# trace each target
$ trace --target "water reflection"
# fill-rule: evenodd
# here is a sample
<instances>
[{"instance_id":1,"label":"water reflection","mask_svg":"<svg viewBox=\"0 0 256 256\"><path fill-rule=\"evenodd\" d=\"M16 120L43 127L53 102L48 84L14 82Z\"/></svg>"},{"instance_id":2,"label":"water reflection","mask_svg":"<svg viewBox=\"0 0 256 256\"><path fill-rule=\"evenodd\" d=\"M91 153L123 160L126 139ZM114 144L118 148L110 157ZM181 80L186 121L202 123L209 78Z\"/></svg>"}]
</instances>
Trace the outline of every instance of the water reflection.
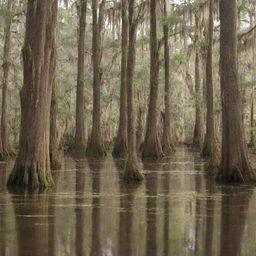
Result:
<instances>
[{"instance_id":1,"label":"water reflection","mask_svg":"<svg viewBox=\"0 0 256 256\"><path fill-rule=\"evenodd\" d=\"M247 187L223 187L222 192L223 194L222 198L221 223L220 249L220 255L223 256L229 255L236 256L242 256L242 251L241 253L243 235L244 235L245 226L250 199L252 195L252 190Z\"/></svg>"},{"instance_id":2,"label":"water reflection","mask_svg":"<svg viewBox=\"0 0 256 256\"><path fill-rule=\"evenodd\" d=\"M85 255L84 240L84 234L85 236L84 230L85 226L84 213L84 209L83 205L85 200L84 199L85 179L86 161L84 160L76 160L76 183L75 187L76 191L76 198L75 219L75 242L76 254L77 256L81 256Z\"/></svg>"},{"instance_id":3,"label":"water reflection","mask_svg":"<svg viewBox=\"0 0 256 256\"><path fill-rule=\"evenodd\" d=\"M146 255L150 255L155 256L157 255L157 228L156 224L157 218L157 189L158 175L157 170L161 170L161 163L154 164L145 162L144 165L144 169L149 170L147 171L152 171L150 175L145 175L146 198L146 223L147 227L146 232Z\"/></svg>"},{"instance_id":4,"label":"water reflection","mask_svg":"<svg viewBox=\"0 0 256 256\"><path fill-rule=\"evenodd\" d=\"M103 161L102 159L96 160L98 159L90 159L92 158L88 159L88 160L92 175L92 191L93 195L92 202L92 220L91 218L92 224L92 244L91 249L90 256L101 256L102 254L102 248L100 236L100 230L101 226L100 217L101 209L100 202L101 204L100 195L101 177L100 173L103 166Z\"/></svg>"},{"instance_id":5,"label":"water reflection","mask_svg":"<svg viewBox=\"0 0 256 256\"><path fill-rule=\"evenodd\" d=\"M54 190L44 192L36 191L5 191L5 180L10 168L5 171L4 165L0 165L0 255L7 256L25 255L30 256L45 255L68 256L72 255L91 256L212 256L234 255L254 256L256 252L255 240L256 236L256 199L252 188L244 187L224 187L216 186L213 180L205 177L204 164L199 155L191 151L181 148L174 154L158 163L146 162L141 165L145 176L144 182L137 186L124 183L122 179L123 171L123 161L114 161L110 156L104 160L94 159L79 159L65 158L64 169L59 172L53 172L57 186Z\"/></svg>"},{"instance_id":6,"label":"water reflection","mask_svg":"<svg viewBox=\"0 0 256 256\"><path fill-rule=\"evenodd\" d=\"M54 223L54 216L53 207L50 207L51 203L51 195L47 192L41 193L37 191L19 191L15 190L17 191L12 191L12 200L14 208L15 216L16 229L17 233L18 253L19 256L25 256L29 255L33 252L34 255L54 255L54 247L50 247L54 244L54 237L52 233L52 228L50 228Z\"/></svg>"}]
</instances>

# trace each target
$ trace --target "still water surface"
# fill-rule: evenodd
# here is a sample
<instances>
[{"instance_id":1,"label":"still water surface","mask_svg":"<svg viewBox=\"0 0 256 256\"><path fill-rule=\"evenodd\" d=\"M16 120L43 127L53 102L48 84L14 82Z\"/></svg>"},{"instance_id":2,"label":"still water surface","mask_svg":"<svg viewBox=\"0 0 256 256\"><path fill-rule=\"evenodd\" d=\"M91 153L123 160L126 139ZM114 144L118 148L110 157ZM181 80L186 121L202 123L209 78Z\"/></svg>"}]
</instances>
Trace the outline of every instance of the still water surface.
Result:
<instances>
[{"instance_id":1,"label":"still water surface","mask_svg":"<svg viewBox=\"0 0 256 256\"><path fill-rule=\"evenodd\" d=\"M7 191L5 183L12 164L0 164L0 256L44 256L48 255L64 256L68 255L87 256L225 256L256 256L256 194L253 188L246 186L237 187L216 185L211 179L204 177L204 163L198 154L184 148L179 148L175 154L159 163L141 163L145 177L144 182L138 186L123 184L122 179L121 161L116 161L109 157L103 160L95 160L64 158L63 163L63 170L53 173L57 185L55 189L45 192L33 191Z\"/></svg>"}]
</instances>

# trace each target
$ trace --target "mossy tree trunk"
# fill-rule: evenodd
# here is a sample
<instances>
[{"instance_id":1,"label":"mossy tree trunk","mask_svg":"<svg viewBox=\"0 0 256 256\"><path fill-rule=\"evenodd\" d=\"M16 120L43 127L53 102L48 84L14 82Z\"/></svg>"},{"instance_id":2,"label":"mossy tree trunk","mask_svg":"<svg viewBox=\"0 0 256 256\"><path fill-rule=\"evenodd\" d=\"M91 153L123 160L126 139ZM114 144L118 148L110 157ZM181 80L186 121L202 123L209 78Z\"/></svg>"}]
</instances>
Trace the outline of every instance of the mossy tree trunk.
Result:
<instances>
[{"instance_id":1,"label":"mossy tree trunk","mask_svg":"<svg viewBox=\"0 0 256 256\"><path fill-rule=\"evenodd\" d=\"M100 67L102 55L102 33L104 18L105 0L102 0L100 4L98 0L93 0L92 3L93 28L92 45L92 52L93 74L93 122L91 134L88 143L86 152L88 156L105 156L106 152L102 141L102 137L100 123L101 117L100 96L100 92L102 72Z\"/></svg>"},{"instance_id":2,"label":"mossy tree trunk","mask_svg":"<svg viewBox=\"0 0 256 256\"><path fill-rule=\"evenodd\" d=\"M122 47L121 70L121 75L120 98L120 108L119 125L118 132L114 147L112 154L115 157L122 157L122 158L126 157L127 153L127 146L128 142L127 133L127 114L126 110L127 106L127 94L126 90L127 76L127 70L128 36L128 27L127 0L122 0Z\"/></svg>"},{"instance_id":3,"label":"mossy tree trunk","mask_svg":"<svg viewBox=\"0 0 256 256\"><path fill-rule=\"evenodd\" d=\"M5 18L4 39L3 61L2 68L3 68L2 85L2 99L1 120L1 135L0 160L6 160L6 159L8 155L8 144L7 123L8 123L7 118L7 97L8 91L10 64L10 57L11 35L11 27L12 21L13 15L12 17L13 0L8 0L7 3L7 8L6 8L9 13L7 14Z\"/></svg>"},{"instance_id":4,"label":"mossy tree trunk","mask_svg":"<svg viewBox=\"0 0 256 256\"><path fill-rule=\"evenodd\" d=\"M200 76L200 64L198 44L198 18L196 14L195 17L195 25L196 29L195 42L194 42L196 46L195 55L195 125L193 139L193 146L201 150L202 149L204 136L203 117L202 104L203 106L202 95L201 85Z\"/></svg>"},{"instance_id":5,"label":"mossy tree trunk","mask_svg":"<svg viewBox=\"0 0 256 256\"><path fill-rule=\"evenodd\" d=\"M158 99L159 69L159 43L157 39L157 21L156 17L157 7L157 0L151 0L150 3L150 91L149 100L147 121L147 125L145 139L142 152L142 158L153 158L157 159L163 156L162 146L158 134L157 130L158 124L157 126L158 120L157 103Z\"/></svg>"},{"instance_id":6,"label":"mossy tree trunk","mask_svg":"<svg viewBox=\"0 0 256 256\"><path fill-rule=\"evenodd\" d=\"M255 181L256 176L249 163L246 147L243 121L242 116L242 105L240 88L238 80L237 53L237 9L236 0L224 1L226 0L221 0L219 4L220 14L220 71L221 83L222 105L222 149L221 164L217 178L218 181L230 183L234 182L239 183L245 183Z\"/></svg>"},{"instance_id":7,"label":"mossy tree trunk","mask_svg":"<svg viewBox=\"0 0 256 256\"><path fill-rule=\"evenodd\" d=\"M74 148L75 154L83 155L86 151L86 136L85 113L85 72L84 74L85 66L85 34L86 22L87 0L80 0L78 6L79 27L78 32L78 48L77 79L76 102L76 116L75 137L73 150Z\"/></svg>"},{"instance_id":8,"label":"mossy tree trunk","mask_svg":"<svg viewBox=\"0 0 256 256\"><path fill-rule=\"evenodd\" d=\"M208 39L206 65L206 99L207 105L206 128L206 134L204 139L204 143L202 152L202 156L209 157L209 164L211 168L215 169L219 161L218 157L218 153L219 149L218 148L215 128L214 107L214 91L213 86L212 63L212 58L213 38L213 0L209 0L209 8Z\"/></svg>"},{"instance_id":9,"label":"mossy tree trunk","mask_svg":"<svg viewBox=\"0 0 256 256\"><path fill-rule=\"evenodd\" d=\"M164 153L169 153L174 151L175 150L174 145L172 138L171 119L171 112L170 91L170 64L169 35L169 28L167 23L167 7L166 0L164 0L163 5L164 3L164 10L165 24L163 25L164 41L164 58L165 80L165 110L163 124L163 125L162 148Z\"/></svg>"},{"instance_id":10,"label":"mossy tree trunk","mask_svg":"<svg viewBox=\"0 0 256 256\"><path fill-rule=\"evenodd\" d=\"M128 51L127 74L127 106L128 128L128 158L125 165L124 179L128 181L142 181L143 177L139 170L138 163L136 145L135 119L134 110L134 94L133 81L136 53L136 43L137 23L137 19L134 18L134 0L130 0L128 5L129 15L129 42Z\"/></svg>"},{"instance_id":11,"label":"mossy tree trunk","mask_svg":"<svg viewBox=\"0 0 256 256\"><path fill-rule=\"evenodd\" d=\"M24 82L23 87L20 94L21 98L21 122L19 148L14 167L9 177L8 185L16 186L46 187L54 184L50 169L50 155L49 150L50 128L50 111L52 91L51 72L52 62L52 52L54 51L55 37L55 31L57 16L58 0L40 1L30 0L27 5L26 26L25 42L22 50L23 56Z\"/></svg>"}]
</instances>

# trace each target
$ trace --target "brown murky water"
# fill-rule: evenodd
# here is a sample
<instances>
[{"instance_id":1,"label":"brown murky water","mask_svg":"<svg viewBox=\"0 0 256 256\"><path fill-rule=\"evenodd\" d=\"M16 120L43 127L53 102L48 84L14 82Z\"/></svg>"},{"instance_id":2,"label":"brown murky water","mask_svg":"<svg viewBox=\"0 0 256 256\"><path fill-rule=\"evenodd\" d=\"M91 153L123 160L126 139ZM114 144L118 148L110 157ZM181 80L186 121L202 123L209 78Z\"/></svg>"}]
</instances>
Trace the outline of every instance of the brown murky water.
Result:
<instances>
[{"instance_id":1,"label":"brown murky water","mask_svg":"<svg viewBox=\"0 0 256 256\"><path fill-rule=\"evenodd\" d=\"M218 186L212 181L204 176L204 163L198 154L181 147L175 154L159 163L146 163L142 164L145 181L138 186L127 185L122 182L122 171L119 167L121 163L109 157L104 160L75 160L71 158L65 158L63 170L54 173L57 185L54 190L41 193L37 191L32 192L24 191L7 191L5 186L6 178L10 170L11 165L0 164L0 256L39 256L52 255L63 256L67 255L88 256L210 256L216 255L227 256L256 256L256 197L254 189L247 186L233 187Z\"/></svg>"}]
</instances>

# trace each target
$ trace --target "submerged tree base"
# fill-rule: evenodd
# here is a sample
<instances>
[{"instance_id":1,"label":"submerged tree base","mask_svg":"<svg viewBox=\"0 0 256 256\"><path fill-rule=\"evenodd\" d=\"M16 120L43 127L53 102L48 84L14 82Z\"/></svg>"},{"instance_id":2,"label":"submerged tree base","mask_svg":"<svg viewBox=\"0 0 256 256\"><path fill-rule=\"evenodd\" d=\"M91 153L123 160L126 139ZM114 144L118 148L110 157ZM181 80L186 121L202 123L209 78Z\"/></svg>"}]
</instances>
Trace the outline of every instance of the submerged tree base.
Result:
<instances>
[{"instance_id":1,"label":"submerged tree base","mask_svg":"<svg viewBox=\"0 0 256 256\"><path fill-rule=\"evenodd\" d=\"M156 135L156 138L150 138L149 141L145 141L143 145L142 156L143 159L159 159L164 157L164 155L161 144L158 137Z\"/></svg>"},{"instance_id":2,"label":"submerged tree base","mask_svg":"<svg viewBox=\"0 0 256 256\"><path fill-rule=\"evenodd\" d=\"M107 154L106 150L104 146L105 145L95 144L91 142L89 142L87 146L86 153L87 156L90 157L105 157Z\"/></svg>"},{"instance_id":3,"label":"submerged tree base","mask_svg":"<svg viewBox=\"0 0 256 256\"><path fill-rule=\"evenodd\" d=\"M170 143L165 143L163 146L162 151L163 149L163 153L167 154L174 153L176 151L175 148L174 143L172 142L168 142Z\"/></svg>"},{"instance_id":4,"label":"submerged tree base","mask_svg":"<svg viewBox=\"0 0 256 256\"><path fill-rule=\"evenodd\" d=\"M8 179L7 186L14 186L27 187L25 186L32 187L37 187L44 188L54 186L54 182L50 172L46 170L46 173L43 172L39 166L40 165L36 163L33 165L29 165L29 166L17 164L16 163Z\"/></svg>"},{"instance_id":5,"label":"submerged tree base","mask_svg":"<svg viewBox=\"0 0 256 256\"><path fill-rule=\"evenodd\" d=\"M125 165L124 180L128 182L133 182L131 181L137 182L141 182L144 178L143 176L138 169L137 166L129 161L127 161Z\"/></svg>"},{"instance_id":6,"label":"submerged tree base","mask_svg":"<svg viewBox=\"0 0 256 256\"><path fill-rule=\"evenodd\" d=\"M117 140L115 144L112 152L112 156L115 158L125 158L127 155L127 143L126 143L122 140Z\"/></svg>"},{"instance_id":7,"label":"submerged tree base","mask_svg":"<svg viewBox=\"0 0 256 256\"><path fill-rule=\"evenodd\" d=\"M252 169L250 167L246 167L246 169L243 169L237 166L233 166L228 172L227 170L223 170L223 167L221 167L220 166L219 171L216 177L216 181L222 183L229 183L246 184L255 183L256 181L256 172Z\"/></svg>"}]
</instances>

